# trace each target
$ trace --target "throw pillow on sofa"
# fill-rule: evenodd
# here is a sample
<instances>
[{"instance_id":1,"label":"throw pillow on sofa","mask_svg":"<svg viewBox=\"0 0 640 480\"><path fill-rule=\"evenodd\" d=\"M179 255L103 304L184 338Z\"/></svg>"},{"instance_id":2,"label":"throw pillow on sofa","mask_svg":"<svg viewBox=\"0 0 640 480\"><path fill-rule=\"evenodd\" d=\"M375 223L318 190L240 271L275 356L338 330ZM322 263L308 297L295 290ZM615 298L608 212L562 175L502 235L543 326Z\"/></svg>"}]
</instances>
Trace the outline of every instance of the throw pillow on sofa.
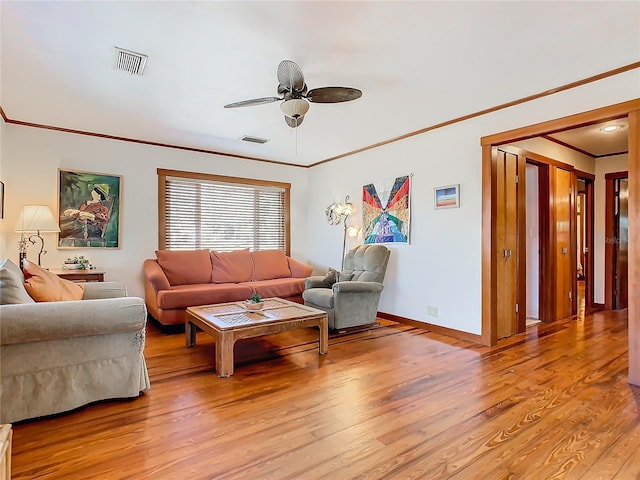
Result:
<instances>
[{"instance_id":1,"label":"throw pillow on sofa","mask_svg":"<svg viewBox=\"0 0 640 480\"><path fill-rule=\"evenodd\" d=\"M23 269L25 276L25 287L30 296L37 302L81 300L84 294L84 286L61 278L39 266L38 266L26 260L24 262Z\"/></svg>"},{"instance_id":2,"label":"throw pillow on sofa","mask_svg":"<svg viewBox=\"0 0 640 480\"><path fill-rule=\"evenodd\" d=\"M4 305L11 304L16 304L35 303L35 301L30 297L25 288L24 283L24 276L20 268L8 259L6 259L0 262L0 304Z\"/></svg>"},{"instance_id":3,"label":"throw pillow on sofa","mask_svg":"<svg viewBox=\"0 0 640 480\"><path fill-rule=\"evenodd\" d=\"M253 280L257 281L291 277L291 273L286 256L282 250L266 250L262 251L255 251L251 253L254 267Z\"/></svg>"},{"instance_id":4,"label":"throw pillow on sofa","mask_svg":"<svg viewBox=\"0 0 640 480\"><path fill-rule=\"evenodd\" d=\"M214 283L239 283L251 281L253 276L253 262L248 248L244 249L226 252L211 251L210 253L212 268L212 277Z\"/></svg>"},{"instance_id":5,"label":"throw pillow on sofa","mask_svg":"<svg viewBox=\"0 0 640 480\"><path fill-rule=\"evenodd\" d=\"M212 279L211 261L209 257L209 250L200 250L178 251L160 250L155 252L158 262L165 274L170 285L183 285L211 283Z\"/></svg>"}]
</instances>

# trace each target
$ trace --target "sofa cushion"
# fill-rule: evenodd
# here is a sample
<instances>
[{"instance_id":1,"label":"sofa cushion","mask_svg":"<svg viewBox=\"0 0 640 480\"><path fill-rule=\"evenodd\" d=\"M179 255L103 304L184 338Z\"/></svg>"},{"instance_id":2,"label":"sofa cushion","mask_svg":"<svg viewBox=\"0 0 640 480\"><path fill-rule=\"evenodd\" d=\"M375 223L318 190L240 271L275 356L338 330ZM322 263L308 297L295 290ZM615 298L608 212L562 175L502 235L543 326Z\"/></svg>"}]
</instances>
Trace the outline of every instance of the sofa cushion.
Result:
<instances>
[{"instance_id":1,"label":"sofa cushion","mask_svg":"<svg viewBox=\"0 0 640 480\"><path fill-rule=\"evenodd\" d=\"M291 273L286 256L282 250L265 250L263 251L255 251L251 253L254 266L254 271L253 280L257 281L275 279L280 278L291 277Z\"/></svg>"},{"instance_id":2,"label":"sofa cushion","mask_svg":"<svg viewBox=\"0 0 640 480\"><path fill-rule=\"evenodd\" d=\"M61 278L39 266L25 260L24 262L23 269L25 276L25 287L29 295L37 302L48 302L59 301L82 300L84 293L84 286Z\"/></svg>"},{"instance_id":3,"label":"sofa cushion","mask_svg":"<svg viewBox=\"0 0 640 480\"><path fill-rule=\"evenodd\" d=\"M248 249L225 252L211 251L210 253L212 268L212 274L213 282L218 283L237 283L249 281L253 278L253 263L251 258L251 254Z\"/></svg>"},{"instance_id":4,"label":"sofa cushion","mask_svg":"<svg viewBox=\"0 0 640 480\"><path fill-rule=\"evenodd\" d=\"M182 285L210 283L212 274L211 263L208 250L198 250L178 251L158 250L156 253L158 263L163 270L171 286L178 285Z\"/></svg>"},{"instance_id":5,"label":"sofa cushion","mask_svg":"<svg viewBox=\"0 0 640 480\"><path fill-rule=\"evenodd\" d=\"M6 259L0 262L0 304L16 304L35 303L35 301L30 297L25 288L24 283L24 276L20 268L9 259Z\"/></svg>"},{"instance_id":6,"label":"sofa cushion","mask_svg":"<svg viewBox=\"0 0 640 480\"><path fill-rule=\"evenodd\" d=\"M157 299L158 307L164 310L177 309L181 309L193 306L205 305L245 300L250 297L253 292L250 286L232 283L223 284L209 283L210 284L188 285L184 285L171 287L170 290L163 290L158 292Z\"/></svg>"},{"instance_id":7,"label":"sofa cushion","mask_svg":"<svg viewBox=\"0 0 640 480\"><path fill-rule=\"evenodd\" d=\"M253 290L264 298L277 297L285 298L289 297L298 296L304 291L304 279L300 278L282 278L278 279L266 280L249 282L241 284L253 289Z\"/></svg>"}]
</instances>

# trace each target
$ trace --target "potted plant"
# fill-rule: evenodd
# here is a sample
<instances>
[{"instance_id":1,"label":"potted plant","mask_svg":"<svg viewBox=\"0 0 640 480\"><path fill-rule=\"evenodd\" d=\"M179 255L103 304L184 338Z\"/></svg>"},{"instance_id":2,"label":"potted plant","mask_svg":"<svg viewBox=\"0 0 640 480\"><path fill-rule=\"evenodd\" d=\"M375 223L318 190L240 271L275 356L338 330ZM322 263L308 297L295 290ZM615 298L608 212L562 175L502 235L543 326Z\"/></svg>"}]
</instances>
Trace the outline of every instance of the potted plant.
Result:
<instances>
[{"instance_id":1,"label":"potted plant","mask_svg":"<svg viewBox=\"0 0 640 480\"><path fill-rule=\"evenodd\" d=\"M260 294L254 292L251 296L250 298L245 301L245 308L248 310L261 310L264 305L264 301Z\"/></svg>"}]
</instances>

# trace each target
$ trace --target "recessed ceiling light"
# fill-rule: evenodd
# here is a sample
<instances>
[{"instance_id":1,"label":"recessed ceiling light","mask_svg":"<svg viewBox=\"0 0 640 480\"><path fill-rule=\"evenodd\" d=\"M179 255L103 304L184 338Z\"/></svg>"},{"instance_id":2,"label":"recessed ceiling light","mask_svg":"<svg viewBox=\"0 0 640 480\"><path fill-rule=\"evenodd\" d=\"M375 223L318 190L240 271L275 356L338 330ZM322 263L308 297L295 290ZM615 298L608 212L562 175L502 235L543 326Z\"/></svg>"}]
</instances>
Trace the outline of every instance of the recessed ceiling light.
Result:
<instances>
[{"instance_id":1,"label":"recessed ceiling light","mask_svg":"<svg viewBox=\"0 0 640 480\"><path fill-rule=\"evenodd\" d=\"M619 125L608 125L602 128L601 129L602 132L609 133L613 132L621 128L620 127Z\"/></svg>"}]
</instances>

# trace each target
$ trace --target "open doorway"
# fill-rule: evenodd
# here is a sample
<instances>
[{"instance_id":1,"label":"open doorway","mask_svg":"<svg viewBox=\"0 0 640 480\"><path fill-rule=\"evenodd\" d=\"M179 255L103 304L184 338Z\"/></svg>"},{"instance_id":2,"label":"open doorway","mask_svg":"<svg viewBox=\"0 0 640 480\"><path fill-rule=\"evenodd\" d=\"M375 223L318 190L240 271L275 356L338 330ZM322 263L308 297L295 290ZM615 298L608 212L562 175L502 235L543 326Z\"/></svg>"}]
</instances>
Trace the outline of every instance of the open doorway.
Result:
<instances>
[{"instance_id":1,"label":"open doorway","mask_svg":"<svg viewBox=\"0 0 640 480\"><path fill-rule=\"evenodd\" d=\"M504 250L498 242L499 238L494 232L501 211L497 193L496 152L501 146L516 144L525 140L550 135L580 127L587 127L610 120L630 118L629 129L629 137L639 138L640 132L640 99L596 110L481 138L483 150L483 306L483 328L482 332L483 344L496 345L498 337L498 319L500 312L513 310L501 304L505 299L524 298L520 295L507 295L499 278L499 272ZM556 262L566 258L573 263L570 274L574 283L577 279L578 263L577 238L573 235L568 243L557 242L558 252L550 250L550 255L556 255ZM566 191L567 176L562 167L552 166L550 184L557 192ZM640 162L640 149L637 142L630 142L628 151L629 165ZM550 309L551 303L556 303L554 310L557 318L558 306L565 307L568 298L560 298L558 302L544 302L540 307ZM582 267L584 276L588 274L590 263L587 254L592 254L592 246L589 251L583 250L584 260ZM566 210L571 213L570 218L561 221L576 223L575 209L570 200ZM553 281L552 272L545 271L543 285ZM554 206L556 215L566 203L563 199L562 204ZM629 283L633 285L634 279L634 270L629 272ZM631 211L633 212L633 195L630 196ZM523 281L513 286L519 290ZM574 192L578 189L576 183L570 183L575 187ZM566 223L556 227L564 229ZM633 304L633 296L628 300ZM550 221L551 229L555 222ZM632 180L631 189L635 185ZM554 295L558 298L557 290Z\"/></svg>"},{"instance_id":2,"label":"open doorway","mask_svg":"<svg viewBox=\"0 0 640 480\"><path fill-rule=\"evenodd\" d=\"M614 266L615 270L614 275L614 309L623 309L628 307L628 227L629 211L628 200L629 182L627 178L617 180L617 195L618 205L616 218L614 223L615 229L615 235L618 241L615 243L614 256Z\"/></svg>"},{"instance_id":3,"label":"open doorway","mask_svg":"<svg viewBox=\"0 0 640 480\"><path fill-rule=\"evenodd\" d=\"M576 214L576 237L577 247L576 270L578 302L578 309L583 308L587 310L593 309L594 305L594 226L595 222L594 213L594 188L595 176L582 172L578 172L577 177Z\"/></svg>"},{"instance_id":4,"label":"open doorway","mask_svg":"<svg viewBox=\"0 0 640 480\"><path fill-rule=\"evenodd\" d=\"M605 309L623 309L628 307L628 277L629 197L629 180L627 171L609 173L605 177L606 185L605 256Z\"/></svg>"},{"instance_id":5,"label":"open doorway","mask_svg":"<svg viewBox=\"0 0 640 480\"><path fill-rule=\"evenodd\" d=\"M539 166L531 163L527 163L525 179L526 185L526 326L529 327L541 322L540 308L541 254L542 248L540 234L540 181Z\"/></svg>"}]
</instances>

